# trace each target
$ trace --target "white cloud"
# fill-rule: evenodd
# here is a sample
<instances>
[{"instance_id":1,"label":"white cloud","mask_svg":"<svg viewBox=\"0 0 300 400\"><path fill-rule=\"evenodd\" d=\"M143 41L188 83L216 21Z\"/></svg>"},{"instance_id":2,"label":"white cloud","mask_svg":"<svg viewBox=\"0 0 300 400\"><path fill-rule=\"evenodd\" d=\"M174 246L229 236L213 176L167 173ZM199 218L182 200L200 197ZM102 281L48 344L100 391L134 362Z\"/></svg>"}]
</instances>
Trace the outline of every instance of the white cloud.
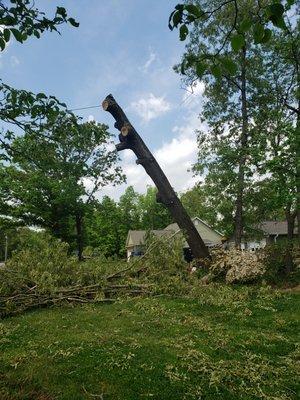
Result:
<instances>
[{"instance_id":1,"label":"white cloud","mask_svg":"<svg viewBox=\"0 0 300 400\"><path fill-rule=\"evenodd\" d=\"M172 185L176 191L181 192L191 188L200 179L194 177L190 170L192 166L197 159L197 143L195 130L200 128L205 130L205 126L201 125L196 112L190 112L186 118L184 124L177 126L173 128L174 137L169 141L166 142L159 148L152 152ZM116 199L120 197L128 186L132 185L137 192L143 193L147 190L147 185L154 185L151 179L146 173L142 166L135 164L135 156L131 150L125 150L119 154L122 159L121 163L123 170L127 177L127 183L116 187L111 186L102 189L100 194L101 198L105 194Z\"/></svg>"},{"instance_id":2,"label":"white cloud","mask_svg":"<svg viewBox=\"0 0 300 400\"><path fill-rule=\"evenodd\" d=\"M152 63L156 60L157 56L150 48L150 54L148 59L145 63L141 68L141 69L144 73L148 72L148 70Z\"/></svg>"},{"instance_id":3,"label":"white cloud","mask_svg":"<svg viewBox=\"0 0 300 400\"><path fill-rule=\"evenodd\" d=\"M89 122L91 122L95 121L95 117L93 115L89 115L87 118L88 123Z\"/></svg>"},{"instance_id":4,"label":"white cloud","mask_svg":"<svg viewBox=\"0 0 300 400\"><path fill-rule=\"evenodd\" d=\"M193 186L198 179L194 177L190 170L192 166L196 161L197 157L197 140L195 130L203 127L199 121L197 113L189 113L186 119L186 123L182 125L173 127L173 132L178 134L171 141L164 143L162 147L155 151L154 155L169 179L176 191L183 191Z\"/></svg>"},{"instance_id":5,"label":"white cloud","mask_svg":"<svg viewBox=\"0 0 300 400\"><path fill-rule=\"evenodd\" d=\"M19 65L20 64L20 60L17 58L19 57L17 57L13 55L13 56L10 57L10 62L12 67L15 67Z\"/></svg>"},{"instance_id":6,"label":"white cloud","mask_svg":"<svg viewBox=\"0 0 300 400\"><path fill-rule=\"evenodd\" d=\"M130 107L135 112L141 117L143 122L146 123L153 119L154 119L168 112L171 108L171 104L164 99L164 97L157 97L150 93L147 97L137 100L139 101L131 102Z\"/></svg>"}]
</instances>

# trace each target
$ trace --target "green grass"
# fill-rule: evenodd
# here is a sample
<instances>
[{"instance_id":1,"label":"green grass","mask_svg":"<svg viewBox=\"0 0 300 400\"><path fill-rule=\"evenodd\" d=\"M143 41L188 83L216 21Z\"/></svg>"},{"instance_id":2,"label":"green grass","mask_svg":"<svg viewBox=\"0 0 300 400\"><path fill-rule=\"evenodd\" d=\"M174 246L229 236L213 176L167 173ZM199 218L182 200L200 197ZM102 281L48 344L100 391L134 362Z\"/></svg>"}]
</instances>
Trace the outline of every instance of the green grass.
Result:
<instances>
[{"instance_id":1,"label":"green grass","mask_svg":"<svg viewBox=\"0 0 300 400\"><path fill-rule=\"evenodd\" d=\"M299 347L297 343L300 294L280 294L259 288L231 288L224 286L201 288L192 298L181 298L173 299L165 297L128 299L109 305L93 305L71 308L57 308L40 310L4 320L0 324L0 400L25 399L31 400L128 399L206 399L250 399L283 400L299 398L297 394L297 361L299 362Z\"/></svg>"}]
</instances>

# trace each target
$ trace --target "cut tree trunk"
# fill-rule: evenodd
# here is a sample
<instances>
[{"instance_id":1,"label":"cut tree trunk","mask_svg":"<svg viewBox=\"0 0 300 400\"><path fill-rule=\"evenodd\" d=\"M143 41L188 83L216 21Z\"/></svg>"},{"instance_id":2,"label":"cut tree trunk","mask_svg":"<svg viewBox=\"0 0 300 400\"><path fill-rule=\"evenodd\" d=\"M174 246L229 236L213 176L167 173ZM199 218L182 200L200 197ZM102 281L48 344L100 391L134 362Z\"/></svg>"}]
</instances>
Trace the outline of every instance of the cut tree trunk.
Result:
<instances>
[{"instance_id":1,"label":"cut tree trunk","mask_svg":"<svg viewBox=\"0 0 300 400\"><path fill-rule=\"evenodd\" d=\"M131 149L137 157L136 163L142 165L148 174L152 179L158 190L157 197L157 201L165 205L169 209L170 213L182 231L190 247L195 258L198 259L210 258L209 252L207 248L194 225L162 170L152 154L134 128L130 123L127 117L112 95L108 95L105 99L102 104L104 110L109 112L113 116L116 121L114 125L120 132L119 138L120 143L116 145L117 152L127 149Z\"/></svg>"}]
</instances>

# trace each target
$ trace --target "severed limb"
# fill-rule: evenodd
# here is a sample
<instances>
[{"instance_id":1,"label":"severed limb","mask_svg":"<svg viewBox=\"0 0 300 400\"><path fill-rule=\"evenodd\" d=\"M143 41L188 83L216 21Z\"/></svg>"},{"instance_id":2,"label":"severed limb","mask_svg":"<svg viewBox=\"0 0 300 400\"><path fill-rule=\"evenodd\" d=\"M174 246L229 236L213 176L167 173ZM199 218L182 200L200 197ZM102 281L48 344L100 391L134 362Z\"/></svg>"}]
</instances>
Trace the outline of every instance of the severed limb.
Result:
<instances>
[{"instance_id":1,"label":"severed limb","mask_svg":"<svg viewBox=\"0 0 300 400\"><path fill-rule=\"evenodd\" d=\"M104 99L102 105L104 110L110 113L115 119L114 127L120 131L119 138L120 142L116 146L117 151L121 151L125 149L131 149L137 157L136 163L142 165L147 173L151 178L158 189L157 200L168 208L173 218L177 223L179 227L182 231L193 254L196 259L205 259L210 258L209 251L176 194L170 183L161 168L148 148L142 139L131 124L126 115L122 109L111 94Z\"/></svg>"}]
</instances>

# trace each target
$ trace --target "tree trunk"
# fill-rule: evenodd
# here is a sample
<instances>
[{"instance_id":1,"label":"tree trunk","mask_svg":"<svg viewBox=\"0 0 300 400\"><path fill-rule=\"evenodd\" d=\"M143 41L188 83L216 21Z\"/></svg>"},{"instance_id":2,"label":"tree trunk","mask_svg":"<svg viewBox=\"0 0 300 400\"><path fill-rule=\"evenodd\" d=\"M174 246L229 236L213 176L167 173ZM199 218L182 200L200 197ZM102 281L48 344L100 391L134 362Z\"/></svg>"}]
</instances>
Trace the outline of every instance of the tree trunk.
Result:
<instances>
[{"instance_id":1,"label":"tree trunk","mask_svg":"<svg viewBox=\"0 0 300 400\"><path fill-rule=\"evenodd\" d=\"M297 236L300 241L300 97L298 96L297 102L295 107L287 106L292 112L296 114L296 124L295 141L296 163L296 208L297 230ZM299 56L300 54L299 49L299 45L297 40L292 40L291 55L291 59L288 61L293 61L294 63L296 78L296 92L300 93L300 60Z\"/></svg>"},{"instance_id":2,"label":"tree trunk","mask_svg":"<svg viewBox=\"0 0 300 400\"><path fill-rule=\"evenodd\" d=\"M157 201L167 206L172 216L182 231L191 249L193 254L196 259L210 258L209 252L198 232L176 194L162 170L150 151L141 138L130 123L127 117L115 100L112 95L108 95L102 104L104 110L110 112L116 121L114 125L121 133L119 134L120 143L116 145L117 151L127 149L131 149L137 157L136 163L142 165L155 184L158 190L157 197Z\"/></svg>"},{"instance_id":3,"label":"tree trunk","mask_svg":"<svg viewBox=\"0 0 300 400\"><path fill-rule=\"evenodd\" d=\"M287 245L285 257L285 273L288 274L292 271L293 267L293 244L294 232L295 222L296 212L291 212L291 206L288 206L286 209L287 231Z\"/></svg>"},{"instance_id":4,"label":"tree trunk","mask_svg":"<svg viewBox=\"0 0 300 400\"><path fill-rule=\"evenodd\" d=\"M296 150L296 203L297 222L298 238L299 242L300 240L300 98L298 101L298 110L296 128L296 136L295 140ZM299 70L298 73L298 91L300 91L300 83Z\"/></svg>"},{"instance_id":5,"label":"tree trunk","mask_svg":"<svg viewBox=\"0 0 300 400\"><path fill-rule=\"evenodd\" d=\"M241 243L243 232L244 223L243 218L244 196L245 176L246 153L248 142L248 118L247 101L246 74L246 48L243 46L242 53L241 80L241 91L242 113L242 128L240 144L240 156L238 169L237 188L236 208L235 219L235 247L239 249L241 248Z\"/></svg>"},{"instance_id":6,"label":"tree trunk","mask_svg":"<svg viewBox=\"0 0 300 400\"><path fill-rule=\"evenodd\" d=\"M82 256L83 250L83 217L80 215L78 214L77 213L75 218L76 220L76 234L78 255L78 259L79 261L83 261L83 254Z\"/></svg>"}]
</instances>

